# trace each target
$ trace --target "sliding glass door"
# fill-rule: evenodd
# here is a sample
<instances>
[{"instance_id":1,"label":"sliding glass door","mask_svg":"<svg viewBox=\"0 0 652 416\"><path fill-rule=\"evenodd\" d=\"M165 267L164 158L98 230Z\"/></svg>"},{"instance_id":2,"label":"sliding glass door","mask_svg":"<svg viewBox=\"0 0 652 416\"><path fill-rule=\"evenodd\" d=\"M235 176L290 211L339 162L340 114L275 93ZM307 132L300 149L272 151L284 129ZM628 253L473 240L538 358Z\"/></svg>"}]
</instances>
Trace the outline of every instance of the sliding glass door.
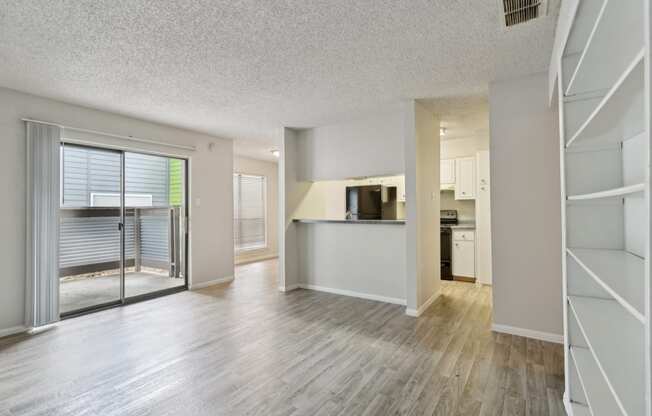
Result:
<instances>
[{"instance_id":1,"label":"sliding glass door","mask_svg":"<svg viewBox=\"0 0 652 416\"><path fill-rule=\"evenodd\" d=\"M125 297L130 298L143 297L184 287L186 283L185 259L186 191L186 162L180 159L144 154L126 152L125 157L125 210L127 217L133 220L134 230L129 243L134 247L133 256L126 265L125 274Z\"/></svg>"},{"instance_id":2,"label":"sliding glass door","mask_svg":"<svg viewBox=\"0 0 652 416\"><path fill-rule=\"evenodd\" d=\"M61 202L59 271L60 279L60 312L63 317L182 290L186 287L187 232L186 228L187 160L77 145L63 144L61 148Z\"/></svg>"}]
</instances>

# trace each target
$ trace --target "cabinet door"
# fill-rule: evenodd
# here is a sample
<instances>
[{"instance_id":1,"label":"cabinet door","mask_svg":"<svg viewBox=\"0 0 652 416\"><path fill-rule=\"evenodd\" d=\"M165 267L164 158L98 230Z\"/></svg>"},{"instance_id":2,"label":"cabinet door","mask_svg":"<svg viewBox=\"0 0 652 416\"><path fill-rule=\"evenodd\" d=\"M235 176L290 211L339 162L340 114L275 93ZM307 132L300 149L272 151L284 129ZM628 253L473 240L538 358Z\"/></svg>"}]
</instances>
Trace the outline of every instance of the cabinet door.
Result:
<instances>
[{"instance_id":1,"label":"cabinet door","mask_svg":"<svg viewBox=\"0 0 652 416\"><path fill-rule=\"evenodd\" d=\"M455 199L459 200L470 199L475 199L476 177L476 164L475 157L471 157L469 158L461 158L456 160L455 195Z\"/></svg>"},{"instance_id":2,"label":"cabinet door","mask_svg":"<svg viewBox=\"0 0 652 416\"><path fill-rule=\"evenodd\" d=\"M397 176L386 177L376 178L370 178L365 180L368 181L364 184L378 184L383 185L389 187L396 187L397 201L405 202L405 179L404 175L399 175Z\"/></svg>"},{"instance_id":3,"label":"cabinet door","mask_svg":"<svg viewBox=\"0 0 652 416\"><path fill-rule=\"evenodd\" d=\"M469 277L475 277L475 246L474 241L453 241L452 260L452 272L454 276Z\"/></svg>"},{"instance_id":4,"label":"cabinet door","mask_svg":"<svg viewBox=\"0 0 652 416\"><path fill-rule=\"evenodd\" d=\"M482 151L477 153L477 157L478 161L477 165L478 173L477 193L475 201L476 227L476 277L478 281L484 284L492 284L491 241L491 218L490 195L490 186L489 151Z\"/></svg>"},{"instance_id":5,"label":"cabinet door","mask_svg":"<svg viewBox=\"0 0 652 416\"><path fill-rule=\"evenodd\" d=\"M455 183L455 159L444 159L440 161L440 184L449 185Z\"/></svg>"}]
</instances>

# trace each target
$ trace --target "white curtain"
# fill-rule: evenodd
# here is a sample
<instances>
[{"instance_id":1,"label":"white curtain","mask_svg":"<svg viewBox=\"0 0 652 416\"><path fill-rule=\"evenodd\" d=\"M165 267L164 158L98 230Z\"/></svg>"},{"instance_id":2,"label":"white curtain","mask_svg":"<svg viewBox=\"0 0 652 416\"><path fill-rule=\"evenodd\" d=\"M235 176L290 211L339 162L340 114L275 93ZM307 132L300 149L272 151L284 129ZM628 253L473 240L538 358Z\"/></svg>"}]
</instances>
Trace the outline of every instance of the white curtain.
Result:
<instances>
[{"instance_id":1,"label":"white curtain","mask_svg":"<svg viewBox=\"0 0 652 416\"><path fill-rule=\"evenodd\" d=\"M59 292L58 259L60 184L60 162L59 149L61 137L61 128L53 125L31 122L26 122L27 154L27 212L26 295L26 327L36 327L48 324L59 320Z\"/></svg>"}]
</instances>

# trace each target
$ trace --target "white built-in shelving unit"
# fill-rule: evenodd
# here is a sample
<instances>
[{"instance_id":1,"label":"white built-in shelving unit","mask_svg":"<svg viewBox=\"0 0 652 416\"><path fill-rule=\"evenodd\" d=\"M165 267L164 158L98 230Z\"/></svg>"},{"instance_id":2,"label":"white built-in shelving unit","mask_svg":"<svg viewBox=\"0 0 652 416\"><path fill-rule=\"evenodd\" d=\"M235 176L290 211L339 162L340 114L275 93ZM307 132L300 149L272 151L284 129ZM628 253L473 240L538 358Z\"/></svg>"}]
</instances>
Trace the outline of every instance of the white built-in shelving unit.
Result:
<instances>
[{"instance_id":1,"label":"white built-in shelving unit","mask_svg":"<svg viewBox=\"0 0 652 416\"><path fill-rule=\"evenodd\" d=\"M555 62L560 122L560 146L562 198L565 358L565 403L567 412L576 416L651 415L650 308L650 230L649 226L650 158L650 0L568 0L572 5L562 11L572 23L565 35Z\"/></svg>"}]
</instances>

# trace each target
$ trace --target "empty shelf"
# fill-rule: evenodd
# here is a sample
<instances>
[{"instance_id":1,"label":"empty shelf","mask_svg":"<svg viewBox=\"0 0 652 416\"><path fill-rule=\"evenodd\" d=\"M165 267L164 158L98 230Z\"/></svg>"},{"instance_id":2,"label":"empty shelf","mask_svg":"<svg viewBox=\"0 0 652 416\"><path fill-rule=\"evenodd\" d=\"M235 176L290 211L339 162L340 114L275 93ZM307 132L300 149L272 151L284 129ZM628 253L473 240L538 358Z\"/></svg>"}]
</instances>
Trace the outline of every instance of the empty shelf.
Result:
<instances>
[{"instance_id":1,"label":"empty shelf","mask_svg":"<svg viewBox=\"0 0 652 416\"><path fill-rule=\"evenodd\" d=\"M642 193L645 189L645 183L639 183L641 184L636 184L603 191L586 194L575 195L567 196L568 200L574 201L581 200L585 200L600 199L616 197L623 197L634 194L638 193Z\"/></svg>"},{"instance_id":2,"label":"empty shelf","mask_svg":"<svg viewBox=\"0 0 652 416\"><path fill-rule=\"evenodd\" d=\"M626 1L612 0L605 0L577 64L569 81L565 95L571 95L611 87L625 68L624 67L644 46L644 9L642 0L630 0Z\"/></svg>"},{"instance_id":3,"label":"empty shelf","mask_svg":"<svg viewBox=\"0 0 652 416\"><path fill-rule=\"evenodd\" d=\"M600 286L612 296L639 321L644 322L644 296L645 264L644 259L622 250L590 249L574 249L568 248L567 252Z\"/></svg>"},{"instance_id":4,"label":"empty shelf","mask_svg":"<svg viewBox=\"0 0 652 416\"><path fill-rule=\"evenodd\" d=\"M567 39L563 56L576 55L580 55L583 51L591 34L603 5L603 3L596 1L580 1L577 7L574 20Z\"/></svg>"},{"instance_id":5,"label":"empty shelf","mask_svg":"<svg viewBox=\"0 0 652 416\"><path fill-rule=\"evenodd\" d=\"M617 402L625 414L636 415L645 414L645 376L644 325L639 322L618 303L614 300L574 296L569 296L570 308L575 316L594 358L596 363L614 396ZM592 375L583 373L580 362L576 362L583 384L596 378ZM588 397L589 393L586 389L588 403L593 410L597 410L591 401L593 397Z\"/></svg>"},{"instance_id":6,"label":"empty shelf","mask_svg":"<svg viewBox=\"0 0 652 416\"><path fill-rule=\"evenodd\" d=\"M621 415L622 413L614 397L590 351L587 349L575 347L571 347L571 354L580 375L580 381L594 416L610 416ZM573 410L575 413L575 406L579 405L573 404Z\"/></svg>"},{"instance_id":7,"label":"empty shelf","mask_svg":"<svg viewBox=\"0 0 652 416\"><path fill-rule=\"evenodd\" d=\"M614 137L609 138L613 141L620 141L628 139L644 131L644 102L643 98L644 84L644 60L645 52L642 48L612 86L600 101L595 108L568 141L566 147L571 146L574 142L603 136L607 133L611 133Z\"/></svg>"}]
</instances>

